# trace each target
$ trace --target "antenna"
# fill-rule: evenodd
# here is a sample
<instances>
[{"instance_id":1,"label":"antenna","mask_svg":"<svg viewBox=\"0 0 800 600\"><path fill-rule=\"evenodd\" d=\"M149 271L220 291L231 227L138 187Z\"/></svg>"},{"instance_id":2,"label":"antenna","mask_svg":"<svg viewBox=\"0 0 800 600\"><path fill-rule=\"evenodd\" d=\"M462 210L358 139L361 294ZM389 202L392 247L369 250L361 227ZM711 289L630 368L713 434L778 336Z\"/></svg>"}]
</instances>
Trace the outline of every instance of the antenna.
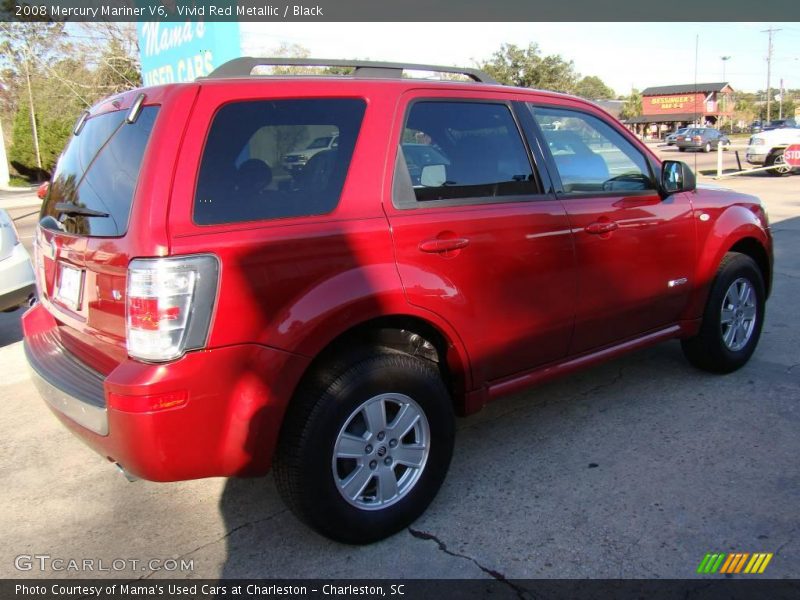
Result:
<instances>
[{"instance_id":1,"label":"antenna","mask_svg":"<svg viewBox=\"0 0 800 600\"><path fill-rule=\"evenodd\" d=\"M768 44L767 67L767 87L766 91L767 97L767 113L766 120L771 121L771 64L773 49L773 34L782 30L771 27L766 30L762 30L762 33L768 33Z\"/></svg>"}]
</instances>

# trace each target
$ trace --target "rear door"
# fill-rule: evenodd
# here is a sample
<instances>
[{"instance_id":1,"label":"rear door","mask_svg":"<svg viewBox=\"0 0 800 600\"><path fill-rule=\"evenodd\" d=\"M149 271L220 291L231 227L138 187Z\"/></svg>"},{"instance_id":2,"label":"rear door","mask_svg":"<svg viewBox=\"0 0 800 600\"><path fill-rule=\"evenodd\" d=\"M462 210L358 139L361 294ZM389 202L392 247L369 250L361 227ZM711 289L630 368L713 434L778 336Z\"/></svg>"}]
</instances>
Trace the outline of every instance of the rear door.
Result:
<instances>
[{"instance_id":1,"label":"rear door","mask_svg":"<svg viewBox=\"0 0 800 600\"><path fill-rule=\"evenodd\" d=\"M549 186L536 169L537 155L525 145L511 101L475 92L467 93L417 90L406 94L399 105L394 134L394 167L390 196L384 203L390 221L399 272L409 302L447 320L461 336L469 354L476 384L503 377L565 356L573 328L576 282L573 245L566 212L559 201L544 192Z\"/></svg>"},{"instance_id":2,"label":"rear door","mask_svg":"<svg viewBox=\"0 0 800 600\"><path fill-rule=\"evenodd\" d=\"M687 194L659 195L653 166L645 154L602 116L577 107L560 107L528 104L534 119L535 135L543 139L551 172L556 180L557 193L566 208L574 235L578 275L578 297L576 327L570 354L577 354L621 341L676 322L688 300L695 255L694 223L691 204Z\"/></svg>"}]
</instances>

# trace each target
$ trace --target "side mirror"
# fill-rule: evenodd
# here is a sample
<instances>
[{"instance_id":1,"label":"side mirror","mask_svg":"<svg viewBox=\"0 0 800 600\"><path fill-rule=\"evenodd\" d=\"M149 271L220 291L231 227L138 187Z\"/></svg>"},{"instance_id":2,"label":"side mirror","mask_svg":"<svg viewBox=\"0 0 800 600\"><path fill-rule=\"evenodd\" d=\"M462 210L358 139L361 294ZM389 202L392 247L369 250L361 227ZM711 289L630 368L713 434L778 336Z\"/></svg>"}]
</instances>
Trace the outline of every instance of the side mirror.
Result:
<instances>
[{"instance_id":1,"label":"side mirror","mask_svg":"<svg viewBox=\"0 0 800 600\"><path fill-rule=\"evenodd\" d=\"M444 185L447 180L446 175L446 169L445 165L439 164L434 164L422 167L420 175L420 183L426 187L440 187Z\"/></svg>"},{"instance_id":2,"label":"side mirror","mask_svg":"<svg viewBox=\"0 0 800 600\"><path fill-rule=\"evenodd\" d=\"M662 163L661 180L661 187L665 194L669 194L681 192L689 192L696 189L696 179L695 175L689 166L682 162L678 161L667 160Z\"/></svg>"}]
</instances>

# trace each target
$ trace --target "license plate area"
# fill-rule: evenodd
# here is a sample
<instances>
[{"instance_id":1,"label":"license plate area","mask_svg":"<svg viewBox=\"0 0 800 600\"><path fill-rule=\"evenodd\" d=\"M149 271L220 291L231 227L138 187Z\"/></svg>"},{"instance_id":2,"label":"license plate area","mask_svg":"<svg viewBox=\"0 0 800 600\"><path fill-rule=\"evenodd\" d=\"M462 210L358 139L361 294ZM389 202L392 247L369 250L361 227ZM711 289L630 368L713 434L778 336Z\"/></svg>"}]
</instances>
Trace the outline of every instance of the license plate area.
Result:
<instances>
[{"instance_id":1,"label":"license plate area","mask_svg":"<svg viewBox=\"0 0 800 600\"><path fill-rule=\"evenodd\" d=\"M76 311L80 310L82 297L84 274L84 270L61 262L59 264L57 285L54 296L55 300L69 308Z\"/></svg>"}]
</instances>

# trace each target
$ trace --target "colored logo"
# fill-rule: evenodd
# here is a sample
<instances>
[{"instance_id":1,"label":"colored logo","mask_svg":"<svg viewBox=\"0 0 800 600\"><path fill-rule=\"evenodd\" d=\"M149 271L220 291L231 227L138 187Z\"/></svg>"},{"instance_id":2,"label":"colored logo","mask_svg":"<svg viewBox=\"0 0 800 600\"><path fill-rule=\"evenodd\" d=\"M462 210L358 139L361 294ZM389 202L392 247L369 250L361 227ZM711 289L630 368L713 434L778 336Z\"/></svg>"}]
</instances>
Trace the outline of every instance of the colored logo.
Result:
<instances>
[{"instance_id":1,"label":"colored logo","mask_svg":"<svg viewBox=\"0 0 800 600\"><path fill-rule=\"evenodd\" d=\"M702 560L697 569L697 573L704 574L759 574L763 573L773 556L773 553L707 553Z\"/></svg>"}]
</instances>

